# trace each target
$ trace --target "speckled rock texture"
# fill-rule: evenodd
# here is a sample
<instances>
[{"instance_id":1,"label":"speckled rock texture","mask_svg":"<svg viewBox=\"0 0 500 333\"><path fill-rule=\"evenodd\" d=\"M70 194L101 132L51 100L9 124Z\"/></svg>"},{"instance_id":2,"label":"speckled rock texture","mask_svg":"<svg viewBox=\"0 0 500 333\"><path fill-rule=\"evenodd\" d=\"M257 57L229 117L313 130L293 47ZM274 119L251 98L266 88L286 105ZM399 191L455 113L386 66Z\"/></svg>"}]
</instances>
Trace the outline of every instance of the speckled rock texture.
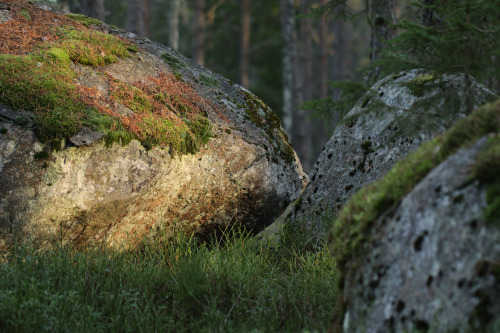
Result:
<instances>
[{"instance_id":1,"label":"speckled rock texture","mask_svg":"<svg viewBox=\"0 0 500 333\"><path fill-rule=\"evenodd\" d=\"M488 137L483 137L471 146L460 150L431 171L402 201L394 210L377 219L372 229L370 250L359 261L359 266L348 273L345 280L344 294L347 311L344 320L344 332L498 332L500 328L500 232L498 222L485 221L483 215L486 204L485 188L471 177L477 154L483 149L488 141Z\"/></svg>"},{"instance_id":2,"label":"speckled rock texture","mask_svg":"<svg viewBox=\"0 0 500 333\"><path fill-rule=\"evenodd\" d=\"M0 105L0 194L0 246L8 246L15 236L32 237L43 240L63 240L83 244L106 241L111 246L132 242L159 228L169 230L173 227L191 230L203 237L208 237L217 229L241 224L254 231L260 230L272 222L304 188L307 178L275 114L256 96L225 78L208 70L166 47L122 30L104 24L94 27L101 31L127 38L139 47L139 52L101 69L76 64L72 64L78 85L95 89L105 95L108 88L104 73L129 83L162 73L174 73L215 106L206 110L212 126L212 138L198 153L178 156L156 147L148 151L136 140L125 146L116 143L107 148L98 135L85 130L66 142L60 150L50 150L36 138L30 110L17 110ZM174 69L165 60L165 55L172 56L186 65ZM1 7L3 18L9 17L7 6ZM52 10L50 6L40 4L44 10ZM122 111L124 115L132 111L124 107ZM51 151L47 157L41 152Z\"/></svg>"},{"instance_id":3,"label":"speckled rock texture","mask_svg":"<svg viewBox=\"0 0 500 333\"><path fill-rule=\"evenodd\" d=\"M470 78L472 84L468 85L466 75L457 74L433 77L420 70L411 71L388 77L375 84L371 89L353 108L344 118L334 132L310 173L311 181L305 190L292 218L305 221L315 227L315 217L327 210L331 218L335 217L342 207L355 192L366 185L380 178L398 161L413 151L422 143L445 131L457 120L465 116L484 103L494 100L498 97L482 85Z\"/></svg>"}]
</instances>

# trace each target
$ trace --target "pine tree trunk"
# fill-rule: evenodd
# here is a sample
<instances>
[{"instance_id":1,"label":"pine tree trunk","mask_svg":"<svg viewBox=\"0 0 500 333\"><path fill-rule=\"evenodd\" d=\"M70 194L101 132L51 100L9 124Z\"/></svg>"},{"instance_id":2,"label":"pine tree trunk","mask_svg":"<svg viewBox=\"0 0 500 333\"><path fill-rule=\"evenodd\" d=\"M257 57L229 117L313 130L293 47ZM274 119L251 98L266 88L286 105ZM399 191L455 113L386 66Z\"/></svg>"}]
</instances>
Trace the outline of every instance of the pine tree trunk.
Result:
<instances>
[{"instance_id":1,"label":"pine tree trunk","mask_svg":"<svg viewBox=\"0 0 500 333\"><path fill-rule=\"evenodd\" d=\"M242 27L241 31L240 52L240 82L243 87L248 88L249 86L249 57L250 35L250 0L241 0L240 3L241 7Z\"/></svg>"},{"instance_id":2,"label":"pine tree trunk","mask_svg":"<svg viewBox=\"0 0 500 333\"><path fill-rule=\"evenodd\" d=\"M395 4L394 0L372 0L370 14L371 30L370 59L372 63L377 60L386 40L391 39L395 34L395 30L388 25L395 22L395 17L394 12Z\"/></svg>"},{"instance_id":3,"label":"pine tree trunk","mask_svg":"<svg viewBox=\"0 0 500 333\"><path fill-rule=\"evenodd\" d=\"M82 7L80 1L76 0L68 0L68 3L69 11L73 13L82 13L81 9Z\"/></svg>"},{"instance_id":4,"label":"pine tree trunk","mask_svg":"<svg viewBox=\"0 0 500 333\"><path fill-rule=\"evenodd\" d=\"M328 98L328 83L327 85L328 77L328 24L327 17L323 15L319 22L319 28L320 50L320 60L319 62L320 66L319 70L320 78L320 93L319 98ZM325 6L328 2L328 0L320 0L320 6Z\"/></svg>"},{"instance_id":5,"label":"pine tree trunk","mask_svg":"<svg viewBox=\"0 0 500 333\"><path fill-rule=\"evenodd\" d=\"M168 9L167 16L168 28L169 26L168 34L169 46L177 51L179 48L179 20L181 4L181 0L170 0L170 4Z\"/></svg>"},{"instance_id":6,"label":"pine tree trunk","mask_svg":"<svg viewBox=\"0 0 500 333\"><path fill-rule=\"evenodd\" d=\"M280 0L281 14L281 20L283 44L283 48L282 52L283 56L282 66L283 80L283 122L285 130L293 142L292 133L292 129L293 119L292 115L293 105L292 93L293 89L293 74L294 52L294 45L295 41L294 34L295 25L294 6L294 0Z\"/></svg>"},{"instance_id":7,"label":"pine tree trunk","mask_svg":"<svg viewBox=\"0 0 500 333\"><path fill-rule=\"evenodd\" d=\"M205 0L195 0L195 17L194 40L194 44L193 57L195 61L201 65L204 65L205 51L204 39L205 31Z\"/></svg>"},{"instance_id":8,"label":"pine tree trunk","mask_svg":"<svg viewBox=\"0 0 500 333\"><path fill-rule=\"evenodd\" d=\"M104 21L106 15L105 6L105 0L82 0L81 5L81 13L84 15L95 18L99 20Z\"/></svg>"},{"instance_id":9,"label":"pine tree trunk","mask_svg":"<svg viewBox=\"0 0 500 333\"><path fill-rule=\"evenodd\" d=\"M329 90L327 82L329 79L329 64L328 47L329 47L328 34L329 30L328 19L325 15L319 19L318 25L319 43L318 75L319 77L319 91L317 95L312 98L327 98L329 95ZM323 119L314 119L311 123L311 125L314 129L314 135L312 138L312 145L311 154L313 159L321 153L322 149L329 138L328 135L328 130L331 124ZM327 4L329 0L320 0L320 6L323 6Z\"/></svg>"},{"instance_id":10,"label":"pine tree trunk","mask_svg":"<svg viewBox=\"0 0 500 333\"><path fill-rule=\"evenodd\" d=\"M132 32L138 35L146 37L148 36L148 18L149 0L127 0L128 7L127 8L127 29Z\"/></svg>"},{"instance_id":11,"label":"pine tree trunk","mask_svg":"<svg viewBox=\"0 0 500 333\"><path fill-rule=\"evenodd\" d=\"M436 21L434 17L434 13L432 9L427 7L429 6L433 6L436 1L437 0L423 0L422 3L425 7L420 10L421 20L421 24L425 26L431 26L435 25Z\"/></svg>"},{"instance_id":12,"label":"pine tree trunk","mask_svg":"<svg viewBox=\"0 0 500 333\"><path fill-rule=\"evenodd\" d=\"M307 116L307 110L300 109L299 107L304 101L312 99L312 88L313 84L312 79L312 26L310 18L304 17L300 19L300 41L295 43L296 50L295 54L300 56L300 58L296 57L294 68L294 81L295 85L294 90L293 115L292 136L295 149L305 170L309 170L311 166L311 140L312 134L310 130L310 122ZM300 10L301 14L308 14L309 0L302 0L300 3Z\"/></svg>"}]
</instances>

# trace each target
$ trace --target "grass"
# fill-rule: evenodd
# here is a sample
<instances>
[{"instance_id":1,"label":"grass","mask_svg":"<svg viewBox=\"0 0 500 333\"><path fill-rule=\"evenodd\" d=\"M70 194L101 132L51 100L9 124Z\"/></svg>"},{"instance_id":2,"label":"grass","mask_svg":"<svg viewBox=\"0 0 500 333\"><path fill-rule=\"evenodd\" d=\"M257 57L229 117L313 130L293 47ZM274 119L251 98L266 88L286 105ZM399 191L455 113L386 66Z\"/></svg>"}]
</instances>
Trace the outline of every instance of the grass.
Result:
<instances>
[{"instance_id":1,"label":"grass","mask_svg":"<svg viewBox=\"0 0 500 333\"><path fill-rule=\"evenodd\" d=\"M83 249L61 246L47 252L25 243L15 246L0 264L0 331L69 331L73 332L102 331L149 332L156 331L197 332L285 332L326 331L330 325L332 309L336 300L335 287L336 268L326 246L315 252L298 252L291 248L280 247L273 249L264 243L241 232L228 232L221 241L197 246L195 238L180 234L167 241L162 237L151 237L136 249L120 252L101 247Z\"/></svg>"}]
</instances>

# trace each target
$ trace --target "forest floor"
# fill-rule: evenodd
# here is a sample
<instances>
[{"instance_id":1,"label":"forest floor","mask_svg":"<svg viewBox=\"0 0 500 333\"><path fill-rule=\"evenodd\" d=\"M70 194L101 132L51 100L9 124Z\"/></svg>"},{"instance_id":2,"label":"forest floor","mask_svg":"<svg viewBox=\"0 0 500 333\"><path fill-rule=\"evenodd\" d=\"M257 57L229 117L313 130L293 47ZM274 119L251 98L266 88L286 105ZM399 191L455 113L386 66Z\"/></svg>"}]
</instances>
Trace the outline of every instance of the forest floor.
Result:
<instances>
[{"instance_id":1,"label":"forest floor","mask_svg":"<svg viewBox=\"0 0 500 333\"><path fill-rule=\"evenodd\" d=\"M242 232L228 232L221 240L200 246L196 244L196 239L179 233L175 238L167 241L160 236L152 237L133 250L115 251L103 246L81 249L60 245L50 251L42 250L31 244L25 243L15 246L10 253L0 258L0 331L100 332L104 331L143 332L320 332L329 330L337 297L337 272L335 263L325 241L321 240L312 247L308 233L288 226L281 235L281 242L275 248L263 241Z\"/></svg>"}]
</instances>

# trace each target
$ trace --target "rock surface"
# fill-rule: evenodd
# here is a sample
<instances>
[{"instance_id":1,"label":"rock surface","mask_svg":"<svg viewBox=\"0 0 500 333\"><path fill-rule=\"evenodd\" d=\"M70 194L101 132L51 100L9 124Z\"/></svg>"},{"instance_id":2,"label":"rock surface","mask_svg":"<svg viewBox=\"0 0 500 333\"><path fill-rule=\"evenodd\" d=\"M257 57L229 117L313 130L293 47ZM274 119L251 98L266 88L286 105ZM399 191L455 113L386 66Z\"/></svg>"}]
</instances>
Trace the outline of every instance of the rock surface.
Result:
<instances>
[{"instance_id":1,"label":"rock surface","mask_svg":"<svg viewBox=\"0 0 500 333\"><path fill-rule=\"evenodd\" d=\"M28 236L43 240L64 240L82 244L105 241L112 246L128 240L133 241L158 228L169 230L176 226L208 237L215 229L238 225L257 231L270 224L305 186L307 178L274 113L260 100L248 91L217 74L211 72L168 48L127 32L100 23L96 29L125 38L139 47L139 51L106 67L98 68L72 63L71 67L76 76L74 80L78 86L92 88L99 94L109 94L109 87L104 77L108 75L121 82L129 84L165 73L174 73L211 104L204 109L212 125L212 138L195 154L177 155L165 148L153 147L150 151L135 140L124 146L117 143L106 146L96 133L84 130L56 150L39 141L30 116L24 124L15 121L15 114L32 116L29 110L25 111L1 104L0 111L0 246L9 244L16 235ZM124 118L134 113L122 105L114 111ZM166 56L181 62L181 68L165 61ZM201 78L211 78L209 87ZM42 10L51 9L45 3ZM10 17L6 11L2 17Z\"/></svg>"},{"instance_id":2,"label":"rock surface","mask_svg":"<svg viewBox=\"0 0 500 333\"><path fill-rule=\"evenodd\" d=\"M344 297L347 301L347 309L344 321L344 332L496 332L500 327L500 233L497 222L485 222L484 212L487 205L486 188L471 176L478 153L483 150L489 139L484 136L470 147L461 149L429 173L401 202L396 209L378 218L372 228L370 238L374 240L357 264L357 269L350 270L345 278Z\"/></svg>"},{"instance_id":3,"label":"rock surface","mask_svg":"<svg viewBox=\"0 0 500 333\"><path fill-rule=\"evenodd\" d=\"M418 70L412 71L383 79L374 85L371 89L342 120L319 157L310 174L311 180L296 208L293 218L299 220L303 219L314 226L314 216L319 215L326 210L331 218L335 217L346 201L359 189L380 178L399 160L413 151L422 143L445 131L457 120L465 116L480 105L497 98L493 93L473 80L469 89L465 75L456 74L433 77Z\"/></svg>"}]
</instances>

